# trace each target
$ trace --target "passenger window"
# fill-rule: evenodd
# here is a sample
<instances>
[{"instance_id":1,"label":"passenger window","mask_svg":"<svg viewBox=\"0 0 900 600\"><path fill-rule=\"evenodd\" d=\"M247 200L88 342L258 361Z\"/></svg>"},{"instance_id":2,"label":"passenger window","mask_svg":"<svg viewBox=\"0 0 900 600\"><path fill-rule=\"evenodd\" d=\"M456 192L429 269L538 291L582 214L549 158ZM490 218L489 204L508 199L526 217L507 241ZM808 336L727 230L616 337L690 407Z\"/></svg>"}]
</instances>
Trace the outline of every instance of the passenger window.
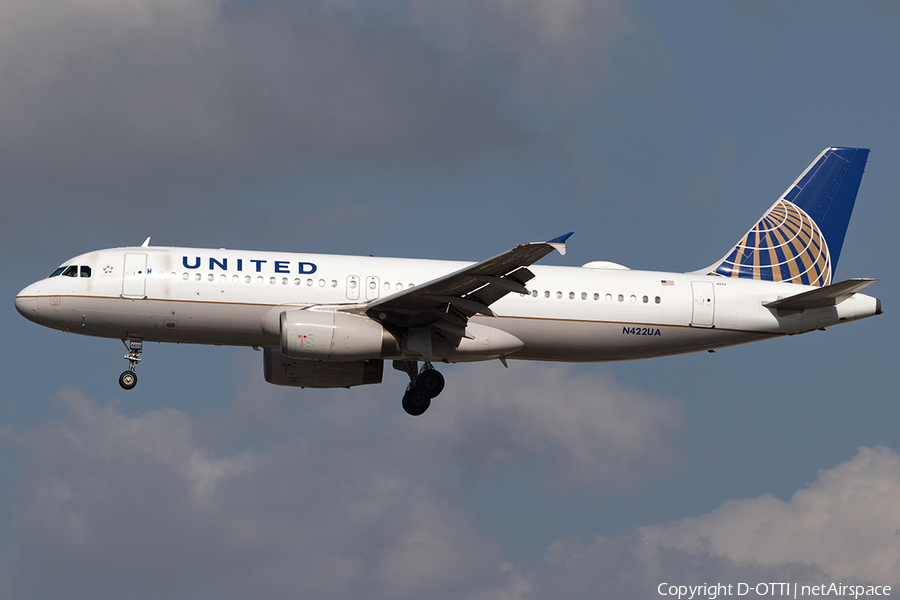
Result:
<instances>
[{"instance_id":1,"label":"passenger window","mask_svg":"<svg viewBox=\"0 0 900 600\"><path fill-rule=\"evenodd\" d=\"M76 266L68 266L62 273L63 276L72 277L77 277L78 275L78 267Z\"/></svg>"},{"instance_id":2,"label":"passenger window","mask_svg":"<svg viewBox=\"0 0 900 600\"><path fill-rule=\"evenodd\" d=\"M656 304L660 304L661 302L661 298L658 296L655 297L655 302Z\"/></svg>"},{"instance_id":3,"label":"passenger window","mask_svg":"<svg viewBox=\"0 0 900 600\"><path fill-rule=\"evenodd\" d=\"M83 277L91 277L91 268L88 266L81 266L80 269L80 276Z\"/></svg>"},{"instance_id":4,"label":"passenger window","mask_svg":"<svg viewBox=\"0 0 900 600\"><path fill-rule=\"evenodd\" d=\"M60 275L66 268L66 266L62 266L64 267L60 267L54 271L53 272L49 277L55 277Z\"/></svg>"},{"instance_id":5,"label":"passenger window","mask_svg":"<svg viewBox=\"0 0 900 600\"><path fill-rule=\"evenodd\" d=\"M581 298L582 300L586 300L587 298L587 293L583 292L582 291Z\"/></svg>"},{"instance_id":6,"label":"passenger window","mask_svg":"<svg viewBox=\"0 0 900 600\"><path fill-rule=\"evenodd\" d=\"M537 296L538 298L538 290L533 290L532 292L532 296L536 298Z\"/></svg>"},{"instance_id":7,"label":"passenger window","mask_svg":"<svg viewBox=\"0 0 900 600\"><path fill-rule=\"evenodd\" d=\"M550 290L544 292L545 299L550 297Z\"/></svg>"},{"instance_id":8,"label":"passenger window","mask_svg":"<svg viewBox=\"0 0 900 600\"><path fill-rule=\"evenodd\" d=\"M593 295L593 299L596 301L599 300L599 295L598 293L594 293Z\"/></svg>"},{"instance_id":9,"label":"passenger window","mask_svg":"<svg viewBox=\"0 0 900 600\"><path fill-rule=\"evenodd\" d=\"M642 297L642 302L644 303L648 303L649 300L647 295L646 297L646 295Z\"/></svg>"},{"instance_id":10,"label":"passenger window","mask_svg":"<svg viewBox=\"0 0 900 600\"><path fill-rule=\"evenodd\" d=\"M561 299L563 297L563 293L561 291L557 291L556 296L557 299Z\"/></svg>"},{"instance_id":11,"label":"passenger window","mask_svg":"<svg viewBox=\"0 0 900 600\"><path fill-rule=\"evenodd\" d=\"M618 296L618 301L620 302L624 302L624 295L620 294Z\"/></svg>"}]
</instances>

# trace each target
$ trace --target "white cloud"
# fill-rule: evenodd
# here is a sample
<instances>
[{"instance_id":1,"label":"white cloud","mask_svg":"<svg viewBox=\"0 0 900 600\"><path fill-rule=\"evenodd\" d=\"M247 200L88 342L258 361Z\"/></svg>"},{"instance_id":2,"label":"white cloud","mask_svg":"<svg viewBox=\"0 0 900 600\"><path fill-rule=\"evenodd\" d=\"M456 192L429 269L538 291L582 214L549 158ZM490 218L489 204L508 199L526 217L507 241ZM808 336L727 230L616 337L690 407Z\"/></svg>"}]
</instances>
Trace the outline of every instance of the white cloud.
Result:
<instances>
[{"instance_id":1,"label":"white cloud","mask_svg":"<svg viewBox=\"0 0 900 600\"><path fill-rule=\"evenodd\" d=\"M357 598L476 597L479 592L517 587L520 576L504 562L491 542L481 538L454 503L375 455L358 454L346 436L366 435L355 427L305 436L253 451L230 448L226 455L216 455L201 442L203 424L175 409L161 409L128 418L113 403L102 408L70 388L58 397L69 414L59 422L19 436L28 454L22 505L16 516L12 593L17 597L219 597L352 597Z\"/></svg>"},{"instance_id":2,"label":"white cloud","mask_svg":"<svg viewBox=\"0 0 900 600\"><path fill-rule=\"evenodd\" d=\"M171 407L128 416L115 404L100 406L72 388L61 391L59 401L67 413L57 421L15 434L27 464L20 489L21 504L14 512L13 562L5 565L14 597L264 597L525 599L534 592L534 578L504 557L494 541L479 533L466 496L472 479L504 468L545 463L567 483L637 479L667 462L653 453L673 453L666 441L681 428L680 411L666 402L623 389L604 377L575 375L570 368L556 365L504 370L499 364L462 367L445 392L422 418L410 418L399 408L399 388L388 383L371 389L314 392L263 386L257 372L229 411L193 417ZM655 434L664 440L647 448L634 447ZM257 420L252 413L271 404Z\"/></svg>"},{"instance_id":3,"label":"white cloud","mask_svg":"<svg viewBox=\"0 0 900 600\"><path fill-rule=\"evenodd\" d=\"M881 445L875 448L861 448L855 457L819 474L817 480L786 502L767 495L757 498L729 501L708 514L660 526L642 527L626 538L611 539L599 536L590 547L573 540L558 540L549 549L545 557L546 571L536 587L535 598L578 598L606 595L624 598L644 598L652 596L661 582L698 585L709 582L792 582L814 584L837 582L895 586L900 580L900 515L896 500L900 491L900 454Z\"/></svg>"},{"instance_id":4,"label":"white cloud","mask_svg":"<svg viewBox=\"0 0 900 600\"><path fill-rule=\"evenodd\" d=\"M682 427L680 410L666 400L649 398L599 375L577 375L567 366L513 364L508 371L497 365L467 365L447 372L450 385L423 417L411 418L400 411L391 380L376 388L314 392L263 386L256 372L228 411L196 417L168 408L127 417L115 403L102 407L70 388L58 395L66 416L13 436L24 452L26 467L20 489L10 563L1 566L13 597L203 597L458 598L559 599L610 596L645 599L661 583L837 580L889 585L900 580L900 513L894 501L900 491L900 455L886 447L862 448L854 458L820 473L817 480L785 502L769 496L727 502L709 514L664 525L643 527L622 538L597 537L589 546L567 538L552 544L537 569L508 561L494 541L480 533L466 495L472 480L511 469L544 468L551 486L631 482L672 464L666 457L676 453L670 440Z\"/></svg>"},{"instance_id":5,"label":"white cloud","mask_svg":"<svg viewBox=\"0 0 900 600\"><path fill-rule=\"evenodd\" d=\"M831 469L821 471L816 481L805 489L798 490L788 502L769 496L727 502L709 514L660 527L640 528L637 533L648 547L671 548L691 553L706 553L728 557L736 561L754 561L764 565L776 565L794 561L816 565L835 578L882 582L900 582L900 505L895 501L900 495L900 455L884 445L874 448L862 448L854 458Z\"/></svg>"}]
</instances>

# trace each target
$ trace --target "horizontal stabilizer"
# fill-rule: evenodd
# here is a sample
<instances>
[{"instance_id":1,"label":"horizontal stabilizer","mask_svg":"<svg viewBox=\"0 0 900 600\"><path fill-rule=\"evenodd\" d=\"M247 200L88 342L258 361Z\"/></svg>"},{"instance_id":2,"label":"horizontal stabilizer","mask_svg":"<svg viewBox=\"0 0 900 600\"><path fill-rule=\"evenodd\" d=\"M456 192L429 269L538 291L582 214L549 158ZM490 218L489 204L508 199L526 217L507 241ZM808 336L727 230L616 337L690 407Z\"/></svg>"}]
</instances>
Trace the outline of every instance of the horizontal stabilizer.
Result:
<instances>
[{"instance_id":1,"label":"horizontal stabilizer","mask_svg":"<svg viewBox=\"0 0 900 600\"><path fill-rule=\"evenodd\" d=\"M863 290L878 281L878 279L855 278L847 280L807 292L769 302L763 304L766 308L784 310L801 310L818 308L837 305L853 295Z\"/></svg>"}]
</instances>

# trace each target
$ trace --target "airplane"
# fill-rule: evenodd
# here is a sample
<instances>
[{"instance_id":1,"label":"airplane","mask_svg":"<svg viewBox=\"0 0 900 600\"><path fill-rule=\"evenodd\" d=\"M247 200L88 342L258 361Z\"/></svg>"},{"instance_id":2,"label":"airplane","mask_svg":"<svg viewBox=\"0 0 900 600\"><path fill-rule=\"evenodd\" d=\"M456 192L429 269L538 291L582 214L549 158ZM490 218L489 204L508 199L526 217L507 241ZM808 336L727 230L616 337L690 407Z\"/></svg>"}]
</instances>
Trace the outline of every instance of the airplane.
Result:
<instances>
[{"instance_id":1,"label":"airplane","mask_svg":"<svg viewBox=\"0 0 900 600\"><path fill-rule=\"evenodd\" d=\"M29 285L16 296L16 310L29 320L61 331L123 340L129 367L118 379L122 389L132 389L137 383L136 369L146 341L242 346L262 349L265 380L276 385L316 388L348 387L381 383L385 360L410 377L401 404L409 415L422 415L444 388L444 378L433 364L493 360L589 362L646 358L702 351L811 331L883 313L879 299L860 293L878 279L832 280L870 150L835 146L824 150L723 258L704 269L682 273L631 270L614 262L596 261L577 267L534 265L554 249L564 254L569 233L545 242L527 243L478 263L416 259L149 246L149 236L141 246L99 250L68 259L46 278Z\"/></svg>"}]
</instances>

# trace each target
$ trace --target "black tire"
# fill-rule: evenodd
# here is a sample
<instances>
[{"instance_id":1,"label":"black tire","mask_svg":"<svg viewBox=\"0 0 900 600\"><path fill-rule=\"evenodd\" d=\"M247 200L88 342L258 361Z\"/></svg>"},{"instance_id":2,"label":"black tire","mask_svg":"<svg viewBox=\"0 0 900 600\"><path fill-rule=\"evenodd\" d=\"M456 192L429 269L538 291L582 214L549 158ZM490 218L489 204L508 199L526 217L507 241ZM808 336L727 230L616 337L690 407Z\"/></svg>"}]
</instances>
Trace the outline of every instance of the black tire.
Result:
<instances>
[{"instance_id":1,"label":"black tire","mask_svg":"<svg viewBox=\"0 0 900 600\"><path fill-rule=\"evenodd\" d=\"M137 377L135 373L131 371L125 371L120 375L119 380L119 384L123 389L128 390L133 389L136 385L137 381Z\"/></svg>"},{"instance_id":2,"label":"black tire","mask_svg":"<svg viewBox=\"0 0 900 600\"><path fill-rule=\"evenodd\" d=\"M444 388L445 382L444 378L441 373L434 369L426 369L417 376L414 386L418 393L430 399L438 396Z\"/></svg>"},{"instance_id":3,"label":"black tire","mask_svg":"<svg viewBox=\"0 0 900 600\"><path fill-rule=\"evenodd\" d=\"M430 407L431 399L419 394L415 388L410 388L404 393L402 401L402 406L407 413L412 416L420 416Z\"/></svg>"}]
</instances>

